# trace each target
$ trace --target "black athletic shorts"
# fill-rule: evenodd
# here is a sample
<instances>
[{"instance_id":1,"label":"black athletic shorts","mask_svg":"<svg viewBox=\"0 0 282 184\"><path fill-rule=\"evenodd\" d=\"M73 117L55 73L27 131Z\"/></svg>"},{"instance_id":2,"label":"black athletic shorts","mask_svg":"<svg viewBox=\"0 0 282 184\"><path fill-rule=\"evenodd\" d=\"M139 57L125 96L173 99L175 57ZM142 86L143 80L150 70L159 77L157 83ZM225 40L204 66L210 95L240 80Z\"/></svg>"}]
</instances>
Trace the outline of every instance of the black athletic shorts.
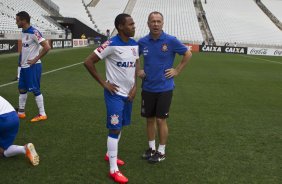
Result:
<instances>
[{"instance_id":1,"label":"black athletic shorts","mask_svg":"<svg viewBox=\"0 0 282 184\"><path fill-rule=\"evenodd\" d=\"M141 116L148 118L151 117L164 118L168 118L169 116L169 109L171 104L173 93L173 92L171 89L170 91L162 92L156 92L158 93L152 92L142 91L141 96L142 96L141 109Z\"/></svg>"}]
</instances>

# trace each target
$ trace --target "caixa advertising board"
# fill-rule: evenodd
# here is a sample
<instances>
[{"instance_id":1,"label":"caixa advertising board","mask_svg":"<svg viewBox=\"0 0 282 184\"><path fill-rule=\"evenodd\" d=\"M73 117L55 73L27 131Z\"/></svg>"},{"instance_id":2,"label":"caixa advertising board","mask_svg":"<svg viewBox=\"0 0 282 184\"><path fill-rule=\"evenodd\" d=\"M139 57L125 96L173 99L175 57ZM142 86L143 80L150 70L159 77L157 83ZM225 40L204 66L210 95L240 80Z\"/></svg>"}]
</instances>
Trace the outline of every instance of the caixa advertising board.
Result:
<instances>
[{"instance_id":1,"label":"caixa advertising board","mask_svg":"<svg viewBox=\"0 0 282 184\"><path fill-rule=\"evenodd\" d=\"M73 41L70 39L68 40L51 40L51 44L52 48L71 48L72 46Z\"/></svg>"},{"instance_id":2,"label":"caixa advertising board","mask_svg":"<svg viewBox=\"0 0 282 184\"><path fill-rule=\"evenodd\" d=\"M247 54L247 47L237 47L221 46L204 45L200 45L200 52L214 52L221 53L238 54Z\"/></svg>"}]
</instances>

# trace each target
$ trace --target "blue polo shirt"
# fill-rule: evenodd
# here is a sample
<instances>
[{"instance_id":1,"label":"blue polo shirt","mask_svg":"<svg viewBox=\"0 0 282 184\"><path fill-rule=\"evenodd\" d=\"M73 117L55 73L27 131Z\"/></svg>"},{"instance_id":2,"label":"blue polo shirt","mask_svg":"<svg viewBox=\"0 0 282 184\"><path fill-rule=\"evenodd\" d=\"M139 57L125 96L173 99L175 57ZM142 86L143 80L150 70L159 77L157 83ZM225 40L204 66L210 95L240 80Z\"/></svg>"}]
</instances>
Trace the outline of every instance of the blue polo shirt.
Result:
<instances>
[{"instance_id":1,"label":"blue polo shirt","mask_svg":"<svg viewBox=\"0 0 282 184\"><path fill-rule=\"evenodd\" d=\"M173 67L175 57L175 53L182 55L189 49L175 37L170 35L163 32L157 40L153 40L150 34L142 38L138 41L139 49L139 54L144 56L144 70L147 76L143 79L142 86L142 90L150 92L162 92L169 91L174 89L174 78L167 79L165 76L165 70L169 69Z\"/></svg>"}]
</instances>

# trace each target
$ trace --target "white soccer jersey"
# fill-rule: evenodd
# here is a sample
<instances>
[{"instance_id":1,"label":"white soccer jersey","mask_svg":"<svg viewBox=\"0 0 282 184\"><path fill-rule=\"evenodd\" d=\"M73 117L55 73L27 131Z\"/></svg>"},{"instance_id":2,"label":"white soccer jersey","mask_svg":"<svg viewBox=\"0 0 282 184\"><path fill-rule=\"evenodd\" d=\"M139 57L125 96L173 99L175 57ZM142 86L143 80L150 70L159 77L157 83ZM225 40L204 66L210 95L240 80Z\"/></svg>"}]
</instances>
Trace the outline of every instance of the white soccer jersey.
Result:
<instances>
[{"instance_id":1,"label":"white soccer jersey","mask_svg":"<svg viewBox=\"0 0 282 184\"><path fill-rule=\"evenodd\" d=\"M26 30L23 30L22 33L22 49L21 54L22 52L21 62L21 66L22 68L26 68L29 67L29 64L27 64L28 60L32 60L33 59L37 56L39 55L40 47L41 47L40 43L45 40L42 36L42 34L35 28L31 26ZM41 63L40 59L39 61L38 59L37 63Z\"/></svg>"},{"instance_id":2,"label":"white soccer jersey","mask_svg":"<svg viewBox=\"0 0 282 184\"><path fill-rule=\"evenodd\" d=\"M15 110L10 103L1 96L0 97L0 117L3 113L4 114L15 111Z\"/></svg>"},{"instance_id":3,"label":"white soccer jersey","mask_svg":"<svg viewBox=\"0 0 282 184\"><path fill-rule=\"evenodd\" d=\"M132 88L135 82L135 67L136 61L139 57L138 46L137 42L135 40L131 39L126 43L122 41L118 35L112 38L108 41L103 44L94 51L101 60L105 58L106 68L106 79L111 83L115 84L119 86L117 94L123 96L127 97L131 88Z\"/></svg>"}]
</instances>

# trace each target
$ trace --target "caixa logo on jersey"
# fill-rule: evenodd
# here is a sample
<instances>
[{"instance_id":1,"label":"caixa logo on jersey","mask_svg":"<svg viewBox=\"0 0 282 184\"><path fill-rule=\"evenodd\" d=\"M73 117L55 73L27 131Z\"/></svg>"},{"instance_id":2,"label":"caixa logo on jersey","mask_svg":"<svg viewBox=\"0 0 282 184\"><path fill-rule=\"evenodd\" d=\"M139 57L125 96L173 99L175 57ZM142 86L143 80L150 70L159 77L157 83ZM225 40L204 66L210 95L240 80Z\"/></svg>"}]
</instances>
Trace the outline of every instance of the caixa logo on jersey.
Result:
<instances>
[{"instance_id":1,"label":"caixa logo on jersey","mask_svg":"<svg viewBox=\"0 0 282 184\"><path fill-rule=\"evenodd\" d=\"M127 68L131 67L135 67L135 62L117 62L117 66L120 67Z\"/></svg>"}]
</instances>

